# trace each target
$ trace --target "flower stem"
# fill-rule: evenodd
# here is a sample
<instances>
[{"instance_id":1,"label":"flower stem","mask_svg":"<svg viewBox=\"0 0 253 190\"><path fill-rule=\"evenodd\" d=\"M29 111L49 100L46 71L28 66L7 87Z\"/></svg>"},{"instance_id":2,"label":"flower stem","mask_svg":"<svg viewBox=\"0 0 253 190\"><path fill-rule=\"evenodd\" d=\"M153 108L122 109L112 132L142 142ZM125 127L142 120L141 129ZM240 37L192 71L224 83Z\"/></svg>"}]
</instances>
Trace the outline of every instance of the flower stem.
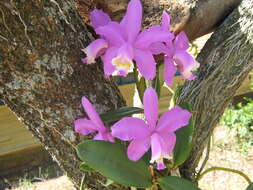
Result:
<instances>
[{"instance_id":1,"label":"flower stem","mask_svg":"<svg viewBox=\"0 0 253 190\"><path fill-rule=\"evenodd\" d=\"M242 172L238 170L228 168L220 167L212 167L206 170L200 175L197 177L196 181L198 181L206 174L212 171L219 170L229 172L235 173L241 176L242 177L250 184L252 183L250 179L247 175Z\"/></svg>"},{"instance_id":2,"label":"flower stem","mask_svg":"<svg viewBox=\"0 0 253 190\"><path fill-rule=\"evenodd\" d=\"M144 92L147 87L146 85L146 81L142 76L139 80L139 75L136 64L134 64L134 70L133 68L135 82L139 97L141 101L142 102L143 102L143 98Z\"/></svg>"}]
</instances>

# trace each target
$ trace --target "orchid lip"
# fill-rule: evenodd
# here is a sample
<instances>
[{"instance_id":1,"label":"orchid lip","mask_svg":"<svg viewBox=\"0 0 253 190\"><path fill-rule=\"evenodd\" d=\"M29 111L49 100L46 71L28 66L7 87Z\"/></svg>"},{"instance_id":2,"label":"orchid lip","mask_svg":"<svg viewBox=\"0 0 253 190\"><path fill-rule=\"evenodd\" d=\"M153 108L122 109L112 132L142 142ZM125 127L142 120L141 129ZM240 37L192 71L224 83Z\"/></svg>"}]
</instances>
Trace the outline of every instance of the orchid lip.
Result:
<instances>
[{"instance_id":1,"label":"orchid lip","mask_svg":"<svg viewBox=\"0 0 253 190\"><path fill-rule=\"evenodd\" d=\"M117 71L125 71L127 73L133 69L133 61L124 56L120 56L122 55L119 56L112 59L112 65L114 65L115 66Z\"/></svg>"}]
</instances>

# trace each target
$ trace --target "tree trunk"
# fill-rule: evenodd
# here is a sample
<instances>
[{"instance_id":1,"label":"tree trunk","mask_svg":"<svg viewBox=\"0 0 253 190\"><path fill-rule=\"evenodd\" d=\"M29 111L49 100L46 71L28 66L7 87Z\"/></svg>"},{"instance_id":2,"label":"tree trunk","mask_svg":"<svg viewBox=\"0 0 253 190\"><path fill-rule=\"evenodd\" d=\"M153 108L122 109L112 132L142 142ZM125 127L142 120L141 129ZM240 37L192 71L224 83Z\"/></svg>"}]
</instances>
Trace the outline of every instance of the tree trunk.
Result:
<instances>
[{"instance_id":1,"label":"tree trunk","mask_svg":"<svg viewBox=\"0 0 253 190\"><path fill-rule=\"evenodd\" d=\"M73 182L78 186L83 174L79 169L80 161L76 155L75 146L80 141L80 137L73 132L73 120L84 116L80 103L81 97L86 96L93 102L100 113L124 105L124 102L116 87L113 82L104 78L102 73L97 64L87 66L81 63L80 59L85 56L80 50L91 41L92 37L91 32L83 25L74 5L74 1L63 1L59 0L41 1L32 0L22 1L14 1L5 0L0 2L0 99L3 99L7 104L38 138L51 155L66 172ZM107 189L95 181L104 179L97 173L85 175L85 183L88 188L95 189Z\"/></svg>"},{"instance_id":2,"label":"tree trunk","mask_svg":"<svg viewBox=\"0 0 253 190\"><path fill-rule=\"evenodd\" d=\"M193 147L190 156L180 169L182 175L189 179L194 180L195 176L195 171L198 165L201 156L205 146L226 107L232 98L238 88L248 74L253 68L253 8L253 0L243 0L240 6L234 10L222 24L214 33L208 41L200 54L197 58L201 65L197 73L198 77L193 81L186 83L178 102L188 102L192 106L195 120L195 131L193 141Z\"/></svg>"}]
</instances>

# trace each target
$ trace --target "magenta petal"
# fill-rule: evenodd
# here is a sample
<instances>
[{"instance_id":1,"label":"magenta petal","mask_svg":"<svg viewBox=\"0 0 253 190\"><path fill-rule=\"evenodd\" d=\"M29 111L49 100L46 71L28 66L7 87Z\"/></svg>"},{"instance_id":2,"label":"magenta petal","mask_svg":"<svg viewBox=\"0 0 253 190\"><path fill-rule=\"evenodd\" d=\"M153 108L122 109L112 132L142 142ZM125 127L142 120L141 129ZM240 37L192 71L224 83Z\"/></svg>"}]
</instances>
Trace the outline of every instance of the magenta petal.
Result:
<instances>
[{"instance_id":1,"label":"magenta petal","mask_svg":"<svg viewBox=\"0 0 253 190\"><path fill-rule=\"evenodd\" d=\"M145 117L148 122L149 126L154 129L155 128L158 117L158 98L157 94L153 88L149 88L145 90L144 95L143 101L144 105L144 113Z\"/></svg>"},{"instance_id":2,"label":"magenta petal","mask_svg":"<svg viewBox=\"0 0 253 190\"><path fill-rule=\"evenodd\" d=\"M109 22L107 25L99 27L95 29L96 33L105 38L107 42L108 41L110 46L119 46L124 43L125 43L125 41L122 27L119 23L115 22Z\"/></svg>"},{"instance_id":3,"label":"magenta petal","mask_svg":"<svg viewBox=\"0 0 253 190\"><path fill-rule=\"evenodd\" d=\"M152 154L151 159L151 163L157 160L162 158L163 156L163 146L162 146L163 144L161 136L156 133L154 133L151 137L151 148Z\"/></svg>"},{"instance_id":4,"label":"magenta petal","mask_svg":"<svg viewBox=\"0 0 253 190\"><path fill-rule=\"evenodd\" d=\"M157 160L157 168L158 170L162 170L166 169L166 165L164 164L163 160L159 160L158 162Z\"/></svg>"},{"instance_id":5,"label":"magenta petal","mask_svg":"<svg viewBox=\"0 0 253 190\"><path fill-rule=\"evenodd\" d=\"M187 50L189 47L189 41L187 36L185 32L183 31L182 31L175 37L174 44L176 51L179 50Z\"/></svg>"},{"instance_id":6,"label":"magenta petal","mask_svg":"<svg viewBox=\"0 0 253 190\"><path fill-rule=\"evenodd\" d=\"M154 43L159 42L165 42L172 41L172 40L174 37L174 35L168 31L167 30L163 30L162 27L158 26L153 26L149 28L144 30L144 31L139 34L134 46L137 48L143 49L147 49L148 48Z\"/></svg>"},{"instance_id":7,"label":"magenta petal","mask_svg":"<svg viewBox=\"0 0 253 190\"><path fill-rule=\"evenodd\" d=\"M185 110L179 107L180 106L175 106L175 107L167 111L161 116L157 126L157 131L167 133L173 132L182 127L187 125L189 122L191 115L191 113L187 110Z\"/></svg>"},{"instance_id":8,"label":"magenta petal","mask_svg":"<svg viewBox=\"0 0 253 190\"><path fill-rule=\"evenodd\" d=\"M163 11L162 18L162 27L163 29L168 30L170 29L170 17L166 11Z\"/></svg>"},{"instance_id":9,"label":"magenta petal","mask_svg":"<svg viewBox=\"0 0 253 190\"><path fill-rule=\"evenodd\" d=\"M163 140L163 148L162 146L164 156L167 157L165 156L169 156L169 155L173 150L175 146L176 142L176 135L173 133L159 133L159 134Z\"/></svg>"},{"instance_id":10,"label":"magenta petal","mask_svg":"<svg viewBox=\"0 0 253 190\"><path fill-rule=\"evenodd\" d=\"M125 28L127 35L128 42L132 43L135 39L141 29L142 17L142 6L140 0L131 0L128 5L126 14L123 19L121 23L121 25Z\"/></svg>"},{"instance_id":11,"label":"magenta petal","mask_svg":"<svg viewBox=\"0 0 253 190\"><path fill-rule=\"evenodd\" d=\"M108 43L103 39L98 39L94 41L89 44L89 46L84 49L84 53L85 52L87 56L84 60L87 64L95 63L95 60L97 56L98 56L100 52L108 47Z\"/></svg>"},{"instance_id":12,"label":"magenta petal","mask_svg":"<svg viewBox=\"0 0 253 190\"><path fill-rule=\"evenodd\" d=\"M96 131L97 129L96 130L96 126L91 120L83 119L79 119L74 121L74 126L75 132L79 133L83 135L87 135L88 134Z\"/></svg>"},{"instance_id":13,"label":"magenta petal","mask_svg":"<svg viewBox=\"0 0 253 190\"><path fill-rule=\"evenodd\" d=\"M138 160L149 150L150 146L150 139L148 138L144 138L146 139L136 139L132 141L131 142L128 147L127 152L128 158L133 161L137 161Z\"/></svg>"},{"instance_id":14,"label":"magenta petal","mask_svg":"<svg viewBox=\"0 0 253 190\"><path fill-rule=\"evenodd\" d=\"M173 59L169 58L171 57L165 56L164 65L164 72L163 77L165 82L168 86L172 86L172 84L173 78L177 70L177 68L174 64Z\"/></svg>"},{"instance_id":15,"label":"magenta petal","mask_svg":"<svg viewBox=\"0 0 253 190\"><path fill-rule=\"evenodd\" d=\"M155 42L157 43L153 43L149 48L149 50L150 50L152 54L156 55L160 54L164 53L162 54L167 54L168 48L164 43L160 42Z\"/></svg>"},{"instance_id":16,"label":"magenta petal","mask_svg":"<svg viewBox=\"0 0 253 190\"><path fill-rule=\"evenodd\" d=\"M101 10L96 9L94 10L90 13L90 17L91 23L94 29L96 29L98 27L103 26L109 23L111 20L109 16Z\"/></svg>"},{"instance_id":17,"label":"magenta petal","mask_svg":"<svg viewBox=\"0 0 253 190\"><path fill-rule=\"evenodd\" d=\"M88 116L91 120L91 122L92 120L94 124L95 123L99 131L102 132L106 130L103 123L100 118L98 114L93 106L86 97L82 97L82 104L84 109Z\"/></svg>"},{"instance_id":18,"label":"magenta petal","mask_svg":"<svg viewBox=\"0 0 253 190\"><path fill-rule=\"evenodd\" d=\"M122 119L114 124L111 128L112 133L111 131L112 136L113 136L120 139L124 141L128 141L134 139L140 139L145 138L150 135L150 131L149 128L146 123L142 120L138 118L128 117L126 117Z\"/></svg>"},{"instance_id":19,"label":"magenta petal","mask_svg":"<svg viewBox=\"0 0 253 190\"><path fill-rule=\"evenodd\" d=\"M93 139L95 140L99 140L106 141L115 142L115 141L109 132L105 132L103 133L99 132L96 136L95 135Z\"/></svg>"},{"instance_id":20,"label":"magenta petal","mask_svg":"<svg viewBox=\"0 0 253 190\"><path fill-rule=\"evenodd\" d=\"M136 62L138 68L142 76L146 79L150 80L154 79L154 78L156 74L156 63L152 54L150 51L146 51L138 49L135 49L135 54L134 59Z\"/></svg>"},{"instance_id":21,"label":"magenta petal","mask_svg":"<svg viewBox=\"0 0 253 190\"><path fill-rule=\"evenodd\" d=\"M102 57L103 62L104 64L103 63L104 68L104 72L106 76L110 76L115 70L115 66L112 65L112 60L115 56L116 57L118 51L118 47L112 47L108 49L107 50L105 53Z\"/></svg>"},{"instance_id":22,"label":"magenta petal","mask_svg":"<svg viewBox=\"0 0 253 190\"><path fill-rule=\"evenodd\" d=\"M184 51L177 51L173 57L174 61L175 61L179 68L179 70L183 78L190 80L193 80L195 77L195 75L191 73L199 67L199 64L188 52Z\"/></svg>"}]
</instances>

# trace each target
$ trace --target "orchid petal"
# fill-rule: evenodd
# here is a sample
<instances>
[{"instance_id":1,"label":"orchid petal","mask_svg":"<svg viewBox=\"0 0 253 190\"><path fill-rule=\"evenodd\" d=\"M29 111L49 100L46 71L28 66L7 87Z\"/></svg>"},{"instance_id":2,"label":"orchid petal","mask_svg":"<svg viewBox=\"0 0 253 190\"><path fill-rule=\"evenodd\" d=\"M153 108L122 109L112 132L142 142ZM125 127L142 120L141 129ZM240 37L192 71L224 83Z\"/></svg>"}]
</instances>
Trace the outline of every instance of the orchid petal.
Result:
<instances>
[{"instance_id":1,"label":"orchid petal","mask_svg":"<svg viewBox=\"0 0 253 190\"><path fill-rule=\"evenodd\" d=\"M149 51L150 50L152 54L156 55L160 54L164 53L162 54L167 54L168 48L164 43L160 42L156 42L154 43L149 47Z\"/></svg>"},{"instance_id":2,"label":"orchid petal","mask_svg":"<svg viewBox=\"0 0 253 190\"><path fill-rule=\"evenodd\" d=\"M90 17L91 23L94 29L96 29L98 27L103 26L109 23L111 20L109 16L101 10L96 9L94 10L90 13Z\"/></svg>"},{"instance_id":3,"label":"orchid petal","mask_svg":"<svg viewBox=\"0 0 253 190\"><path fill-rule=\"evenodd\" d=\"M118 51L118 47L112 47L108 49L107 50L103 56L102 55L103 64L104 72L106 76L110 76L115 70L115 66L112 65L112 60L115 56L116 57Z\"/></svg>"},{"instance_id":4,"label":"orchid petal","mask_svg":"<svg viewBox=\"0 0 253 190\"><path fill-rule=\"evenodd\" d=\"M82 102L83 108L84 108L86 113L91 120L92 121L97 125L97 130L101 132L104 132L106 129L98 114L93 106L86 97L82 97Z\"/></svg>"},{"instance_id":5,"label":"orchid petal","mask_svg":"<svg viewBox=\"0 0 253 190\"><path fill-rule=\"evenodd\" d=\"M144 49L146 49L150 47L153 43L160 42L165 42L172 41L174 37L174 35L168 31L167 30L163 30L161 26L153 26L147 29L146 29L138 35L137 39L134 46L137 48Z\"/></svg>"},{"instance_id":6,"label":"orchid petal","mask_svg":"<svg viewBox=\"0 0 253 190\"><path fill-rule=\"evenodd\" d=\"M145 90L144 95L143 101L144 105L144 114L147 121L150 127L154 129L155 128L158 117L158 97L154 89L153 88L149 88Z\"/></svg>"},{"instance_id":7,"label":"orchid petal","mask_svg":"<svg viewBox=\"0 0 253 190\"><path fill-rule=\"evenodd\" d=\"M166 11L163 11L162 18L162 27L163 29L168 30L170 29L170 17Z\"/></svg>"},{"instance_id":8,"label":"orchid petal","mask_svg":"<svg viewBox=\"0 0 253 190\"><path fill-rule=\"evenodd\" d=\"M168 158L169 155L173 150L175 146L176 142L176 135L172 132L170 133L159 133L159 134L163 140L163 148L162 146L163 152L163 156Z\"/></svg>"},{"instance_id":9,"label":"orchid petal","mask_svg":"<svg viewBox=\"0 0 253 190\"><path fill-rule=\"evenodd\" d=\"M190 80L191 80L195 79L195 75L191 73L199 67L199 64L189 53L184 51L179 51L181 52L176 52L176 53L173 57L174 60L179 67L179 70L183 78Z\"/></svg>"},{"instance_id":10,"label":"orchid petal","mask_svg":"<svg viewBox=\"0 0 253 190\"><path fill-rule=\"evenodd\" d=\"M123 19L121 23L125 29L126 30L128 42L132 43L133 42L140 31L141 30L142 18L142 6L140 0L131 0L128 5L126 14Z\"/></svg>"},{"instance_id":11,"label":"orchid petal","mask_svg":"<svg viewBox=\"0 0 253 190\"><path fill-rule=\"evenodd\" d=\"M96 125L90 120L84 119L77 119L79 120L75 120L74 123L75 132L79 133L83 135L87 135L88 134L96 131L97 129Z\"/></svg>"},{"instance_id":12,"label":"orchid petal","mask_svg":"<svg viewBox=\"0 0 253 190\"><path fill-rule=\"evenodd\" d=\"M100 52L105 49L108 48L108 43L103 39L98 39L90 43L88 47L87 47L83 50L86 54L87 55L86 59L83 59L83 61L84 61L88 64L95 63L96 56L97 57L98 57Z\"/></svg>"},{"instance_id":13,"label":"orchid petal","mask_svg":"<svg viewBox=\"0 0 253 190\"><path fill-rule=\"evenodd\" d=\"M128 117L126 117L117 122L111 127L112 135L113 136L120 139L124 141L128 141L134 139L142 139L147 137L150 135L150 131L149 128L146 123L142 120L138 118Z\"/></svg>"},{"instance_id":14,"label":"orchid petal","mask_svg":"<svg viewBox=\"0 0 253 190\"><path fill-rule=\"evenodd\" d=\"M93 139L96 140L101 140L106 141L115 142L115 141L109 132L101 133L99 132L96 136L95 135Z\"/></svg>"},{"instance_id":15,"label":"orchid petal","mask_svg":"<svg viewBox=\"0 0 253 190\"><path fill-rule=\"evenodd\" d=\"M135 59L137 66L142 76L146 79L150 80L154 79L156 72L156 63L152 54L150 51L146 51L138 49L135 49L134 59Z\"/></svg>"},{"instance_id":16,"label":"orchid petal","mask_svg":"<svg viewBox=\"0 0 253 190\"><path fill-rule=\"evenodd\" d=\"M165 56L164 67L164 72L163 77L165 82L168 86L172 86L172 84L173 78L177 70L177 68L174 64L173 59L169 58L171 57Z\"/></svg>"},{"instance_id":17,"label":"orchid petal","mask_svg":"<svg viewBox=\"0 0 253 190\"><path fill-rule=\"evenodd\" d=\"M189 47L189 41L187 36L185 32L183 31L181 31L175 38L174 43L175 49L178 50L187 50Z\"/></svg>"},{"instance_id":18,"label":"orchid petal","mask_svg":"<svg viewBox=\"0 0 253 190\"><path fill-rule=\"evenodd\" d=\"M110 46L118 46L123 44L124 43L125 43L123 31L122 27L116 22L109 22L107 25L99 27L95 29L96 33L106 39L106 41L108 41Z\"/></svg>"},{"instance_id":19,"label":"orchid petal","mask_svg":"<svg viewBox=\"0 0 253 190\"><path fill-rule=\"evenodd\" d=\"M133 161L137 161L138 160L149 150L150 146L150 139L148 138L144 138L146 139L136 139L132 141L131 142L128 147L127 152L128 158Z\"/></svg>"},{"instance_id":20,"label":"orchid petal","mask_svg":"<svg viewBox=\"0 0 253 190\"><path fill-rule=\"evenodd\" d=\"M154 133L151 137L151 152L152 150L151 163L152 163L157 160L161 159L163 155L163 151L162 153L163 150L162 139L160 135L156 133Z\"/></svg>"},{"instance_id":21,"label":"orchid petal","mask_svg":"<svg viewBox=\"0 0 253 190\"><path fill-rule=\"evenodd\" d=\"M164 164L163 160L158 160L157 163L157 168L158 170L162 170L166 169L166 165Z\"/></svg>"},{"instance_id":22,"label":"orchid petal","mask_svg":"<svg viewBox=\"0 0 253 190\"><path fill-rule=\"evenodd\" d=\"M187 125L189 122L191 115L191 113L187 110L185 110L179 107L180 106L175 106L175 107L167 111L161 116L157 126L157 131L167 133L173 132L182 127Z\"/></svg>"}]
</instances>

